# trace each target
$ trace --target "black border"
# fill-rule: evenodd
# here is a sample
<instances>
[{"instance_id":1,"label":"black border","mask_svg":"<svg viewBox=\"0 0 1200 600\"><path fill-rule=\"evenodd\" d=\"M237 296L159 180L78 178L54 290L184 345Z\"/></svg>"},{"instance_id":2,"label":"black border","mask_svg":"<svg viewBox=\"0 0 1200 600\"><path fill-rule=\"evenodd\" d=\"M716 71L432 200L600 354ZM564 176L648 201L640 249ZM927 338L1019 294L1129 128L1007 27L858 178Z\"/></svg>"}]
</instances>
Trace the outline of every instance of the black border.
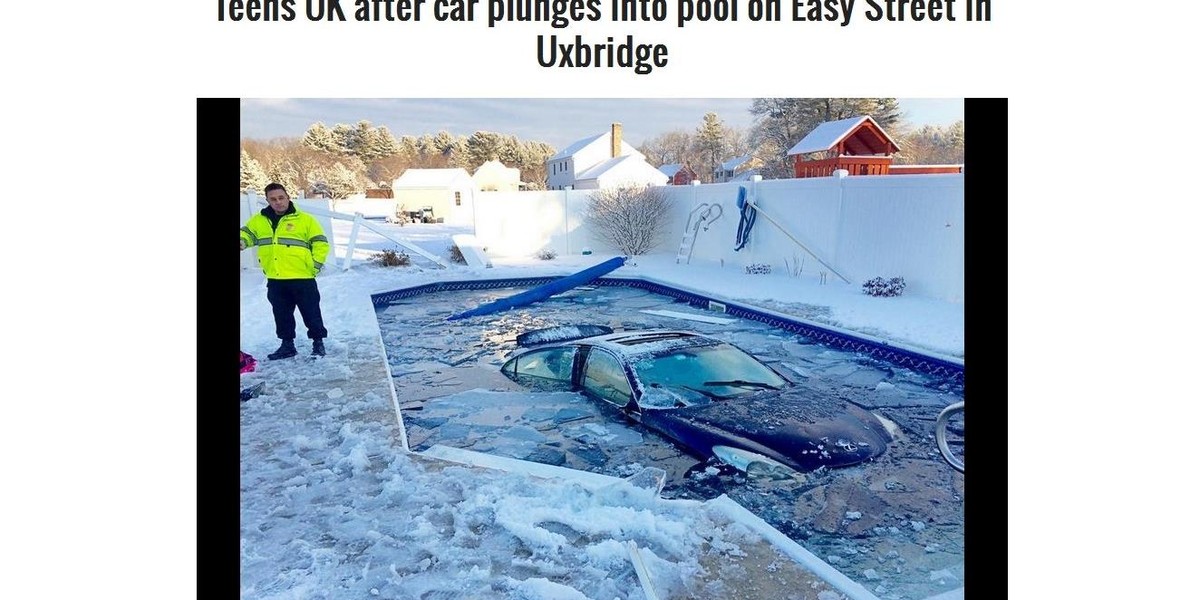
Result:
<instances>
[{"instance_id":1,"label":"black border","mask_svg":"<svg viewBox=\"0 0 1200 600\"><path fill-rule=\"evenodd\" d=\"M239 374L233 363L240 341L240 255L235 232L240 228L240 212L235 198L240 188L240 99L198 98L197 103L197 193L196 208L197 246L197 427L197 538L198 598L236 598L240 593L240 429Z\"/></svg>"},{"instance_id":2,"label":"black border","mask_svg":"<svg viewBox=\"0 0 1200 600\"><path fill-rule=\"evenodd\" d=\"M965 505L966 582L972 582L978 596L1007 596L1007 478L1008 322L1007 255L1008 103L1006 98L968 98L964 100L965 148L965 294L964 399L973 424L971 442L971 473L964 480L971 497Z\"/></svg>"}]
</instances>

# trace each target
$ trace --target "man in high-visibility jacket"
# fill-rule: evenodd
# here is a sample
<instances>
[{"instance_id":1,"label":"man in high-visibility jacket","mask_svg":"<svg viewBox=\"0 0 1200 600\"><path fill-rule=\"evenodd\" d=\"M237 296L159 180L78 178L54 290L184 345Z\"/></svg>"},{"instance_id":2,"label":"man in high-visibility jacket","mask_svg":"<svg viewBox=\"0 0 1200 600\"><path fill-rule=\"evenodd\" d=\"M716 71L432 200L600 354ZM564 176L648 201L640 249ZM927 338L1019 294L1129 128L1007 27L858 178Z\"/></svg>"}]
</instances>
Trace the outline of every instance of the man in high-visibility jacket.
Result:
<instances>
[{"instance_id":1,"label":"man in high-visibility jacket","mask_svg":"<svg viewBox=\"0 0 1200 600\"><path fill-rule=\"evenodd\" d=\"M324 340L327 336L319 306L320 296L315 277L322 269L329 252L329 243L320 224L313 216L299 211L291 200L283 185L270 182L265 189L268 206L250 218L240 232L242 251L251 246L257 248L258 259L267 279L267 297L272 307L277 335L281 340L280 348L267 356L272 360L292 357L298 355L294 343L296 324L294 313L298 307L312 345L312 356L325 356Z\"/></svg>"}]
</instances>

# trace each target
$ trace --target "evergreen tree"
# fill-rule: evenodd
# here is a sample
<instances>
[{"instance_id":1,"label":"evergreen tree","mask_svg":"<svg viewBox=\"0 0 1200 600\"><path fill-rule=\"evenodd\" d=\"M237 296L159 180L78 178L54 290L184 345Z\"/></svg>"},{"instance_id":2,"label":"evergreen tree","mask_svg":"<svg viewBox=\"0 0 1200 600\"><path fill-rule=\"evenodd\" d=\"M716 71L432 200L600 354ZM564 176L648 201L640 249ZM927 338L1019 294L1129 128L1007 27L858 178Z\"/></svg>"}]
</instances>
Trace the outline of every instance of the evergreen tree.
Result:
<instances>
[{"instance_id":1,"label":"evergreen tree","mask_svg":"<svg viewBox=\"0 0 1200 600\"><path fill-rule=\"evenodd\" d=\"M337 154L341 152L337 141L334 136L333 132L322 123L318 122L309 127L303 139L303 144L310 149L331 154Z\"/></svg>"},{"instance_id":2,"label":"evergreen tree","mask_svg":"<svg viewBox=\"0 0 1200 600\"><path fill-rule=\"evenodd\" d=\"M698 150L705 160L706 172L700 174L705 181L712 181L712 177L725 154L726 148L726 128L715 113L710 112L705 114L703 122L696 131L695 144Z\"/></svg>"},{"instance_id":3,"label":"evergreen tree","mask_svg":"<svg viewBox=\"0 0 1200 600\"><path fill-rule=\"evenodd\" d=\"M267 175L258 161L250 156L246 150L242 148L240 156L240 187L241 191L252 190L259 195L265 195L263 190L269 182Z\"/></svg>"},{"instance_id":4,"label":"evergreen tree","mask_svg":"<svg viewBox=\"0 0 1200 600\"><path fill-rule=\"evenodd\" d=\"M332 130L332 135L335 143L336 149L335 153L339 155L351 155L355 154L357 149L360 145L360 131L358 127L348 125L339 123L334 126Z\"/></svg>"},{"instance_id":5,"label":"evergreen tree","mask_svg":"<svg viewBox=\"0 0 1200 600\"><path fill-rule=\"evenodd\" d=\"M546 161L557 152L555 148L543 142L531 141L520 143L519 148L519 159L517 167L521 170L521 179L526 185L526 189L545 189L547 176L546 169Z\"/></svg>"},{"instance_id":6,"label":"evergreen tree","mask_svg":"<svg viewBox=\"0 0 1200 600\"><path fill-rule=\"evenodd\" d=\"M359 151L359 158L366 164L392 156L400 153L400 147L397 141L385 125L377 128L371 128L363 135L363 143Z\"/></svg>"},{"instance_id":7,"label":"evergreen tree","mask_svg":"<svg viewBox=\"0 0 1200 600\"><path fill-rule=\"evenodd\" d=\"M294 167L289 161L279 161L266 166L267 177L270 181L282 184L290 194L295 195L298 190L306 189L307 183L303 181Z\"/></svg>"},{"instance_id":8,"label":"evergreen tree","mask_svg":"<svg viewBox=\"0 0 1200 600\"><path fill-rule=\"evenodd\" d=\"M360 174L340 162L336 162L331 166L318 170L316 174L324 185L324 190L330 198L337 200L344 199L354 194L363 192L365 185Z\"/></svg>"},{"instance_id":9,"label":"evergreen tree","mask_svg":"<svg viewBox=\"0 0 1200 600\"><path fill-rule=\"evenodd\" d=\"M515 161L511 151L505 152L507 141L503 135L496 133L484 131L476 131L466 141L466 150L472 169L490 160L495 159L510 163ZM502 153L510 155L502 158Z\"/></svg>"}]
</instances>

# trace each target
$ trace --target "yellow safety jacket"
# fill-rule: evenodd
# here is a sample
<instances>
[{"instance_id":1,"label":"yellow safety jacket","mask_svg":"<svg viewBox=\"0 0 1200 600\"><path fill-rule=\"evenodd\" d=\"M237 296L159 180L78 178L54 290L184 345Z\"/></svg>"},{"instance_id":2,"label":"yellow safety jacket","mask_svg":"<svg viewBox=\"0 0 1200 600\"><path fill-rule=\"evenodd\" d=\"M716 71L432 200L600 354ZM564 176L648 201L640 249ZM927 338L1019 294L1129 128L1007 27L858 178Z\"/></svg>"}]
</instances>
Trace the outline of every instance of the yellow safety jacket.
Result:
<instances>
[{"instance_id":1,"label":"yellow safety jacket","mask_svg":"<svg viewBox=\"0 0 1200 600\"><path fill-rule=\"evenodd\" d=\"M267 215L274 211L268 206L259 213L251 217L241 229L240 236L248 248L256 248L259 263L268 279L303 279L314 278L323 267L329 252L329 243L319 222L311 215L299 211L293 202L286 213L279 217L277 226L273 227L271 217Z\"/></svg>"}]
</instances>

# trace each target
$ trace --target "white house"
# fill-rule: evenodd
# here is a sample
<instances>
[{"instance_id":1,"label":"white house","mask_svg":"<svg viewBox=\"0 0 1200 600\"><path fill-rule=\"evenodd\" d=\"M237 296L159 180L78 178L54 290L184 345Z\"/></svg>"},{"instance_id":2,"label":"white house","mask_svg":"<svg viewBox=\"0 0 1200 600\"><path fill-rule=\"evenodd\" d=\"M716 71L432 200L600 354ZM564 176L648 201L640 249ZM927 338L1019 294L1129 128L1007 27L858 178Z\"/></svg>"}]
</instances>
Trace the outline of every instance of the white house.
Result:
<instances>
[{"instance_id":1,"label":"white house","mask_svg":"<svg viewBox=\"0 0 1200 600\"><path fill-rule=\"evenodd\" d=\"M576 189L595 189L625 185L665 185L668 177L645 161L644 155L622 140L621 123L613 123L610 131L577 141L550 158L546 161L547 185L549 190Z\"/></svg>"},{"instance_id":2,"label":"white house","mask_svg":"<svg viewBox=\"0 0 1200 600\"><path fill-rule=\"evenodd\" d=\"M493 159L481 164L472 176L477 190L484 191L518 191L521 183L521 174L519 168L507 167L498 160Z\"/></svg>"},{"instance_id":3,"label":"white house","mask_svg":"<svg viewBox=\"0 0 1200 600\"><path fill-rule=\"evenodd\" d=\"M392 188L397 210L415 211L431 207L434 218L441 218L447 223L463 225L474 225L474 210L475 182L463 168L419 169L410 168L394 181Z\"/></svg>"},{"instance_id":4,"label":"white house","mask_svg":"<svg viewBox=\"0 0 1200 600\"><path fill-rule=\"evenodd\" d=\"M713 175L713 181L716 183L739 181L749 181L754 175L758 174L757 169L750 168L754 163L751 155L744 155L727 160L720 164L717 170Z\"/></svg>"}]
</instances>

